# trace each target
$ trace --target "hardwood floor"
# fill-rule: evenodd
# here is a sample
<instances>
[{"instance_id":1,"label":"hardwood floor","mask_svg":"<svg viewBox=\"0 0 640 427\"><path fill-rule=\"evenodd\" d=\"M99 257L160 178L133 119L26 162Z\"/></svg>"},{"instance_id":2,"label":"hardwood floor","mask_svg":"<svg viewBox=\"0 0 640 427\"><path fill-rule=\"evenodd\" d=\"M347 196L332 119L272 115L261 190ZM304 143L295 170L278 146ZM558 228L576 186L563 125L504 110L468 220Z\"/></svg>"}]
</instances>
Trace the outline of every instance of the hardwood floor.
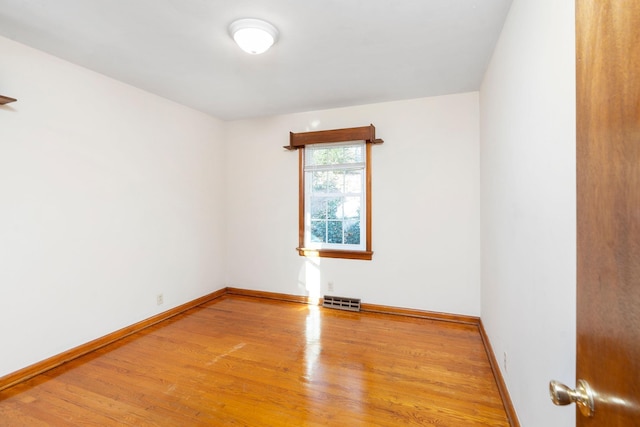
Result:
<instances>
[{"instance_id":1,"label":"hardwood floor","mask_svg":"<svg viewBox=\"0 0 640 427\"><path fill-rule=\"evenodd\" d=\"M0 426L108 426L112 425L155 426L240 425L249 426L505 426L509 425L477 326L384 314L346 312L301 304L241 296L227 295L12 387L0 392Z\"/></svg>"}]
</instances>

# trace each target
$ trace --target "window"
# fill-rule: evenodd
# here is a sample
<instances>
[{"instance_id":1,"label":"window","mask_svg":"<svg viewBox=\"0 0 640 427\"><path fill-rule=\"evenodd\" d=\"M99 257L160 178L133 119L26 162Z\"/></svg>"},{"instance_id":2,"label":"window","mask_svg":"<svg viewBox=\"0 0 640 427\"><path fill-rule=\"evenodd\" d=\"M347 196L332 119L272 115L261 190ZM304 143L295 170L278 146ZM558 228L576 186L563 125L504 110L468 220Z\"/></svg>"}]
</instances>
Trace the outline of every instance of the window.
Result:
<instances>
[{"instance_id":1,"label":"window","mask_svg":"<svg viewBox=\"0 0 640 427\"><path fill-rule=\"evenodd\" d=\"M290 146L284 147L292 150L299 149L299 198L299 245L297 249L300 255L370 260L373 253L371 249L371 144L383 142L375 137L375 128L371 125L367 127L291 134Z\"/></svg>"},{"instance_id":2,"label":"window","mask_svg":"<svg viewBox=\"0 0 640 427\"><path fill-rule=\"evenodd\" d=\"M361 235L361 230L366 230L366 197L365 178L366 162L364 141L345 144L317 144L304 149L305 215L305 225L304 247L312 249L366 250L366 235Z\"/></svg>"}]
</instances>

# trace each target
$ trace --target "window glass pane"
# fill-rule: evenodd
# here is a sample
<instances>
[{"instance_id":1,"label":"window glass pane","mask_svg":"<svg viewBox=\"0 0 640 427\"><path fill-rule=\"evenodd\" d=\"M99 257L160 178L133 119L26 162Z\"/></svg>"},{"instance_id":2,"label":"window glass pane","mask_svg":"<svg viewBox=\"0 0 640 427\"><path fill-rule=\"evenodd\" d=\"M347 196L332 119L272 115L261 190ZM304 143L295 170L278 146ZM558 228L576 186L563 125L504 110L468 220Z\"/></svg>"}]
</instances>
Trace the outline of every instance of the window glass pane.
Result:
<instances>
[{"instance_id":1,"label":"window glass pane","mask_svg":"<svg viewBox=\"0 0 640 427\"><path fill-rule=\"evenodd\" d=\"M310 211L312 219L326 219L326 200L317 198L311 198L311 207Z\"/></svg>"},{"instance_id":2,"label":"window glass pane","mask_svg":"<svg viewBox=\"0 0 640 427\"><path fill-rule=\"evenodd\" d=\"M329 149L321 148L309 147L311 148L307 148L309 154L307 164L310 165L326 165L331 164L330 157Z\"/></svg>"},{"instance_id":3,"label":"window glass pane","mask_svg":"<svg viewBox=\"0 0 640 427\"><path fill-rule=\"evenodd\" d=\"M348 146L344 148L344 155L345 163L359 163L364 161L363 156L363 145L359 144L354 146Z\"/></svg>"},{"instance_id":4,"label":"window glass pane","mask_svg":"<svg viewBox=\"0 0 640 427\"><path fill-rule=\"evenodd\" d=\"M315 171L311 173L312 181L311 187L313 192L326 192L327 176L327 172L323 171Z\"/></svg>"},{"instance_id":5,"label":"window glass pane","mask_svg":"<svg viewBox=\"0 0 640 427\"><path fill-rule=\"evenodd\" d=\"M327 188L328 192L343 192L344 186L344 171L334 171L332 170L327 172Z\"/></svg>"},{"instance_id":6,"label":"window glass pane","mask_svg":"<svg viewBox=\"0 0 640 427\"><path fill-rule=\"evenodd\" d=\"M334 165L361 163L364 161L364 143L358 142L353 145L343 145L319 147L315 146L309 146L305 148L306 152L305 160L305 164L311 166Z\"/></svg>"},{"instance_id":7,"label":"window glass pane","mask_svg":"<svg viewBox=\"0 0 640 427\"><path fill-rule=\"evenodd\" d=\"M328 243L337 243L339 244L343 243L343 234L342 225L343 225L342 221L328 221Z\"/></svg>"},{"instance_id":8,"label":"window glass pane","mask_svg":"<svg viewBox=\"0 0 640 427\"><path fill-rule=\"evenodd\" d=\"M326 221L311 221L311 241L316 242L327 243L326 234Z\"/></svg>"},{"instance_id":9,"label":"window glass pane","mask_svg":"<svg viewBox=\"0 0 640 427\"><path fill-rule=\"evenodd\" d=\"M327 219L341 219L343 216L343 202L342 198L332 198L327 200Z\"/></svg>"},{"instance_id":10,"label":"window glass pane","mask_svg":"<svg viewBox=\"0 0 640 427\"><path fill-rule=\"evenodd\" d=\"M345 244L360 244L360 221L345 221L344 226L345 229L344 234Z\"/></svg>"},{"instance_id":11,"label":"window glass pane","mask_svg":"<svg viewBox=\"0 0 640 427\"><path fill-rule=\"evenodd\" d=\"M345 174L345 193L361 193L362 189L362 178L363 174L362 171L346 171Z\"/></svg>"},{"instance_id":12,"label":"window glass pane","mask_svg":"<svg viewBox=\"0 0 640 427\"><path fill-rule=\"evenodd\" d=\"M341 148L337 147L331 148L327 148L310 147L308 150L307 165L327 165L336 164L338 159L340 159Z\"/></svg>"},{"instance_id":13,"label":"window glass pane","mask_svg":"<svg viewBox=\"0 0 640 427\"><path fill-rule=\"evenodd\" d=\"M343 209L344 217L347 218L360 219L361 201L361 197L345 197L344 200Z\"/></svg>"}]
</instances>

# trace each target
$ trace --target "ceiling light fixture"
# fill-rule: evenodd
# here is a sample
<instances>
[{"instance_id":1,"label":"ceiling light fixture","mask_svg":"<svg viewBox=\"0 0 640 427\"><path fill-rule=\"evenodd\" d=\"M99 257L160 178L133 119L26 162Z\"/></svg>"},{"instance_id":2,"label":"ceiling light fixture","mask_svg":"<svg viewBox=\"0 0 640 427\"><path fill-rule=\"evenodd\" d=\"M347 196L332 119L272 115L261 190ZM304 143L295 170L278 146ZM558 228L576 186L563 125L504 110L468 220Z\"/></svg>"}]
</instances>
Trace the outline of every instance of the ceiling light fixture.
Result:
<instances>
[{"instance_id":1,"label":"ceiling light fixture","mask_svg":"<svg viewBox=\"0 0 640 427\"><path fill-rule=\"evenodd\" d=\"M229 27L229 32L231 36L240 47L246 52L252 54L260 54L266 52L276 41L279 33L275 26L265 21L251 18L235 20Z\"/></svg>"}]
</instances>

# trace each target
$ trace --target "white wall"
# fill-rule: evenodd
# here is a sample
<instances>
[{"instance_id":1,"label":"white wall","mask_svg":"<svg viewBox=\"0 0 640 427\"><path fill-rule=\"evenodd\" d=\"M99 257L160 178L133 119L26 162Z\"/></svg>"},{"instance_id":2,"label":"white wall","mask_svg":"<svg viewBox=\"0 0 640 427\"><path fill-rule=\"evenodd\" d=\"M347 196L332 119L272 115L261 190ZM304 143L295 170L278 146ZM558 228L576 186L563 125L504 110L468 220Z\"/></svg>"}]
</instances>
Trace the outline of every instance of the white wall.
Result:
<instances>
[{"instance_id":1,"label":"white wall","mask_svg":"<svg viewBox=\"0 0 640 427\"><path fill-rule=\"evenodd\" d=\"M507 352L507 367L503 372L522 426L565 427L575 425L574 407L553 407L548 396L548 381L554 378L574 385L575 371L576 202L575 187L575 119L574 2L559 2L555 0L514 0L511 9L484 80L480 94L481 130L482 246L482 318L499 361Z\"/></svg>"},{"instance_id":2,"label":"white wall","mask_svg":"<svg viewBox=\"0 0 640 427\"><path fill-rule=\"evenodd\" d=\"M479 133L478 92L455 95L278 116L261 119L230 122L227 127L227 210L228 286L292 294L318 296L326 293L362 298L363 302L479 316ZM386 141L372 148L372 239L374 255L372 261L300 257L295 250L298 240L298 153L284 150L289 141L289 133L369 125L376 125L376 136ZM334 292L327 292L328 281L334 282Z\"/></svg>"},{"instance_id":3,"label":"white wall","mask_svg":"<svg viewBox=\"0 0 640 427\"><path fill-rule=\"evenodd\" d=\"M0 320L1 376L223 287L223 230L224 210L220 205L224 188L223 122L0 37L0 94L18 98L18 102L0 108ZM156 306L157 293L164 293L164 305Z\"/></svg>"}]
</instances>

